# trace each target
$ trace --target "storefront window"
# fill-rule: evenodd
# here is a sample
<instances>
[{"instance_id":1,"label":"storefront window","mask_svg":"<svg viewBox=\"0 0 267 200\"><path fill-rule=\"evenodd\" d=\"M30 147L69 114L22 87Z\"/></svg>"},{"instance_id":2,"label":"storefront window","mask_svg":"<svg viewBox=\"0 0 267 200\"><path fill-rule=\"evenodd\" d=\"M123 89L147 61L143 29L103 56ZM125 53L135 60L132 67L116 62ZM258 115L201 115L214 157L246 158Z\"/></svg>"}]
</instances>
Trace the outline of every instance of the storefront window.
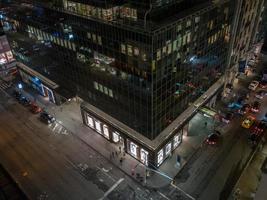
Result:
<instances>
[{"instance_id":1,"label":"storefront window","mask_svg":"<svg viewBox=\"0 0 267 200\"><path fill-rule=\"evenodd\" d=\"M104 135L108 140L109 138L109 131L107 126L105 125L103 125L103 129Z\"/></svg>"},{"instance_id":2,"label":"storefront window","mask_svg":"<svg viewBox=\"0 0 267 200\"><path fill-rule=\"evenodd\" d=\"M146 165L148 165L148 152L143 149L141 149L141 162L142 162Z\"/></svg>"},{"instance_id":3,"label":"storefront window","mask_svg":"<svg viewBox=\"0 0 267 200\"><path fill-rule=\"evenodd\" d=\"M95 121L95 124L97 132L100 132L98 133L102 134L101 125L100 127L100 122L99 121Z\"/></svg>"},{"instance_id":4,"label":"storefront window","mask_svg":"<svg viewBox=\"0 0 267 200\"><path fill-rule=\"evenodd\" d=\"M166 155L170 154L171 150L171 142L167 144L166 147Z\"/></svg>"},{"instance_id":5,"label":"storefront window","mask_svg":"<svg viewBox=\"0 0 267 200\"><path fill-rule=\"evenodd\" d=\"M92 118L88 115L87 116L87 121L88 125L92 128L94 128L94 123Z\"/></svg>"},{"instance_id":6,"label":"storefront window","mask_svg":"<svg viewBox=\"0 0 267 200\"><path fill-rule=\"evenodd\" d=\"M158 167L163 161L163 149L162 149L158 152L157 157L157 161Z\"/></svg>"},{"instance_id":7,"label":"storefront window","mask_svg":"<svg viewBox=\"0 0 267 200\"><path fill-rule=\"evenodd\" d=\"M130 150L131 154L135 157L137 157L137 145L135 143L131 142L130 143Z\"/></svg>"},{"instance_id":8,"label":"storefront window","mask_svg":"<svg viewBox=\"0 0 267 200\"><path fill-rule=\"evenodd\" d=\"M117 132L113 132L113 141L117 143L118 141L119 143L119 133Z\"/></svg>"}]
</instances>

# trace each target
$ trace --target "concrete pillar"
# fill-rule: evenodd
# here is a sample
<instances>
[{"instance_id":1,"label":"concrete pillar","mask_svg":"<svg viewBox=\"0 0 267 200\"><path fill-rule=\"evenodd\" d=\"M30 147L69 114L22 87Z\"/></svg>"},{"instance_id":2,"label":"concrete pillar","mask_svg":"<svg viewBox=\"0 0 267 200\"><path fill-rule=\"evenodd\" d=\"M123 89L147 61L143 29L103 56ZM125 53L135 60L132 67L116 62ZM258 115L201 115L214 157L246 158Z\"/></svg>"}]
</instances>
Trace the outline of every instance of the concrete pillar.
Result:
<instances>
[{"instance_id":1,"label":"concrete pillar","mask_svg":"<svg viewBox=\"0 0 267 200\"><path fill-rule=\"evenodd\" d=\"M184 136L188 136L189 126L189 121L188 123L184 125L182 129L183 133Z\"/></svg>"}]
</instances>

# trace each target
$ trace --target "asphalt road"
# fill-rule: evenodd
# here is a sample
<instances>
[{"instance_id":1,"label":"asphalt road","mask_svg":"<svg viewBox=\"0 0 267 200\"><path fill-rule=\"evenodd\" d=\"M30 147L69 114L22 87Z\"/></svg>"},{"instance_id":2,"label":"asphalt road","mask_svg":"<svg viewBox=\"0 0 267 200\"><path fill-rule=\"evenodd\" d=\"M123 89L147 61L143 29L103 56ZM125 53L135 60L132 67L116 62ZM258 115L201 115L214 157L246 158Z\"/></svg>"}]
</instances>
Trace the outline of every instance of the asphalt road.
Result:
<instances>
[{"instance_id":1,"label":"asphalt road","mask_svg":"<svg viewBox=\"0 0 267 200\"><path fill-rule=\"evenodd\" d=\"M12 98L6 96L4 92L0 90L0 162L30 199L39 199L43 198L48 199L64 200L71 199L75 200L80 199L96 199L129 200L133 199L142 200L149 199L153 200L168 199L155 191L151 191L134 181L123 173L97 152L85 143L79 140L62 127L59 122L51 126L48 126L39 121L37 116L30 113L28 109L19 104Z\"/></svg>"},{"instance_id":2,"label":"asphalt road","mask_svg":"<svg viewBox=\"0 0 267 200\"><path fill-rule=\"evenodd\" d=\"M241 123L245 118L241 116L236 116L234 120L228 125L221 128L222 136L220 143L217 147L213 147L205 145L197 151L184 168L180 171L175 180L175 187L171 186L162 189L162 192L171 199L177 199L180 195L182 191L190 197L187 199L216 200L226 200L245 166L247 161L253 150L251 146L248 142L249 130L242 128ZM254 99L255 92L250 92L251 96L248 102L251 103L256 100L261 102L261 108L259 113L251 115L256 116L258 120L262 119L267 110L267 96L262 100ZM247 88L250 81L254 79L251 77L246 80L239 81L238 90L240 89L249 91Z\"/></svg>"}]
</instances>

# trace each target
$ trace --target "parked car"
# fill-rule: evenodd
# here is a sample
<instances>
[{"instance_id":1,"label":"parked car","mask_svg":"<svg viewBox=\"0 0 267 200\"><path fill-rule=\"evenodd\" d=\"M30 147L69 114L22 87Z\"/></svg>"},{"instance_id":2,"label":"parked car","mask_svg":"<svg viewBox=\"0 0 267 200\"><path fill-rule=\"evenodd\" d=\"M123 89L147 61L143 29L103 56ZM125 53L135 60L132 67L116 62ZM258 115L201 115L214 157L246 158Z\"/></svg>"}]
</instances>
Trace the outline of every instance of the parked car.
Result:
<instances>
[{"instance_id":1,"label":"parked car","mask_svg":"<svg viewBox=\"0 0 267 200\"><path fill-rule=\"evenodd\" d=\"M19 99L19 103L25 106L29 106L31 103L31 102L27 97L23 96L22 95Z\"/></svg>"},{"instance_id":2,"label":"parked car","mask_svg":"<svg viewBox=\"0 0 267 200\"><path fill-rule=\"evenodd\" d=\"M255 112L259 112L260 106L261 104L257 101L255 101L252 106L251 109L251 111L257 113Z\"/></svg>"},{"instance_id":3,"label":"parked car","mask_svg":"<svg viewBox=\"0 0 267 200\"><path fill-rule=\"evenodd\" d=\"M241 104L234 102L228 104L228 108L233 109L231 110L238 109L239 109L243 106Z\"/></svg>"},{"instance_id":4,"label":"parked car","mask_svg":"<svg viewBox=\"0 0 267 200\"><path fill-rule=\"evenodd\" d=\"M259 82L259 87L263 89L267 88L267 81L265 80L263 80Z\"/></svg>"},{"instance_id":5,"label":"parked car","mask_svg":"<svg viewBox=\"0 0 267 200\"><path fill-rule=\"evenodd\" d=\"M226 113L222 113L221 116L221 121L227 124L230 123L231 119L232 120L234 116L234 114L230 112Z\"/></svg>"},{"instance_id":6,"label":"parked car","mask_svg":"<svg viewBox=\"0 0 267 200\"><path fill-rule=\"evenodd\" d=\"M36 104L37 103L32 103L30 106L30 111L34 114L40 113L42 110L43 109Z\"/></svg>"},{"instance_id":7,"label":"parked car","mask_svg":"<svg viewBox=\"0 0 267 200\"><path fill-rule=\"evenodd\" d=\"M255 95L255 97L259 99L263 99L267 94L266 91L262 90L258 91Z\"/></svg>"},{"instance_id":8,"label":"parked car","mask_svg":"<svg viewBox=\"0 0 267 200\"><path fill-rule=\"evenodd\" d=\"M243 107L239 109L238 112L238 113L242 115L246 114L250 111L251 107L250 104L245 104L242 106Z\"/></svg>"},{"instance_id":9,"label":"parked car","mask_svg":"<svg viewBox=\"0 0 267 200\"><path fill-rule=\"evenodd\" d=\"M248 88L249 89L255 91L259 84L259 82L254 80L254 81L251 82Z\"/></svg>"},{"instance_id":10,"label":"parked car","mask_svg":"<svg viewBox=\"0 0 267 200\"><path fill-rule=\"evenodd\" d=\"M33 51L39 51L40 49L38 45L33 45L32 47Z\"/></svg>"},{"instance_id":11,"label":"parked car","mask_svg":"<svg viewBox=\"0 0 267 200\"><path fill-rule=\"evenodd\" d=\"M208 135L207 140L206 138L205 143L210 145L214 145L218 144L220 136L218 135L220 134L215 133L211 133L213 134Z\"/></svg>"},{"instance_id":12,"label":"parked car","mask_svg":"<svg viewBox=\"0 0 267 200\"><path fill-rule=\"evenodd\" d=\"M44 123L50 124L54 122L55 122L55 118L51 115L45 111L44 111L40 113L40 117L41 121L46 122Z\"/></svg>"},{"instance_id":13,"label":"parked car","mask_svg":"<svg viewBox=\"0 0 267 200\"><path fill-rule=\"evenodd\" d=\"M22 95L23 94L19 91L15 90L13 91L13 95L18 101Z\"/></svg>"},{"instance_id":14,"label":"parked car","mask_svg":"<svg viewBox=\"0 0 267 200\"><path fill-rule=\"evenodd\" d=\"M243 125L241 126L245 128L248 129L253 125L255 121L255 117L251 116L247 116L249 117L246 117L244 121L243 121L241 125Z\"/></svg>"}]
</instances>

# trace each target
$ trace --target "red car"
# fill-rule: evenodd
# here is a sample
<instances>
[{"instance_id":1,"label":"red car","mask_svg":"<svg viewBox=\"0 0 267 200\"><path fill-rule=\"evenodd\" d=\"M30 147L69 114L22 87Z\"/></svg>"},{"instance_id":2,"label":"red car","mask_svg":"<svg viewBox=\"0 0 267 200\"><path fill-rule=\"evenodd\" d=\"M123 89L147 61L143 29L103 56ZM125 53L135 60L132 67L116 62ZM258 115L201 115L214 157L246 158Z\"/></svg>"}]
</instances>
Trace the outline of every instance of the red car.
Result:
<instances>
[{"instance_id":1,"label":"red car","mask_svg":"<svg viewBox=\"0 0 267 200\"><path fill-rule=\"evenodd\" d=\"M42 110L37 104L33 103L30 105L30 110L33 114L37 114L41 112Z\"/></svg>"},{"instance_id":2,"label":"red car","mask_svg":"<svg viewBox=\"0 0 267 200\"><path fill-rule=\"evenodd\" d=\"M267 81L260 81L259 86L259 87L263 89L266 88L267 88Z\"/></svg>"},{"instance_id":3,"label":"red car","mask_svg":"<svg viewBox=\"0 0 267 200\"><path fill-rule=\"evenodd\" d=\"M206 138L205 143L210 145L214 145L218 144L219 138L219 134L215 133L211 133L213 134L208 135L207 140Z\"/></svg>"}]
</instances>

